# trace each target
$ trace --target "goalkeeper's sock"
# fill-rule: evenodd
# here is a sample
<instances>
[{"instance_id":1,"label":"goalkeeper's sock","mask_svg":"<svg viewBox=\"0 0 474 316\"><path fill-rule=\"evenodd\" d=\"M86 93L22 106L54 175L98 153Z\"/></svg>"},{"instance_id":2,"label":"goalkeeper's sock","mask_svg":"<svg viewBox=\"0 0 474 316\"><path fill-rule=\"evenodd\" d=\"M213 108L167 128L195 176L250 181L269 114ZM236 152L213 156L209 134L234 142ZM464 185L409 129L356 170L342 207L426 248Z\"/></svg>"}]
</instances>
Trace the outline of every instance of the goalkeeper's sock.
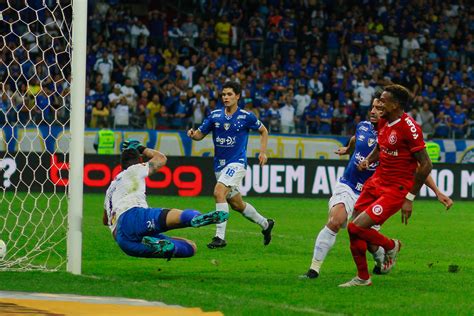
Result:
<instances>
[{"instance_id":1,"label":"goalkeeper's sock","mask_svg":"<svg viewBox=\"0 0 474 316\"><path fill-rule=\"evenodd\" d=\"M244 217L245 217L251 221L261 226L264 230L268 227L268 223L267 219L257 212L257 211L251 204L247 203L246 202L246 207L242 213Z\"/></svg>"},{"instance_id":2,"label":"goalkeeper's sock","mask_svg":"<svg viewBox=\"0 0 474 316\"><path fill-rule=\"evenodd\" d=\"M326 226L325 225L319 233L316 239L314 248L313 257L311 268L312 269L319 273L320 268L328 253L335 243L337 234L338 233L333 231Z\"/></svg>"},{"instance_id":3,"label":"goalkeeper's sock","mask_svg":"<svg viewBox=\"0 0 474 316\"><path fill-rule=\"evenodd\" d=\"M184 209L180 216L180 220L181 224L185 227L187 227L191 226L191 220L196 216L201 215L201 213L199 211L190 209L186 209L185 211Z\"/></svg>"},{"instance_id":4,"label":"goalkeeper's sock","mask_svg":"<svg viewBox=\"0 0 474 316\"><path fill-rule=\"evenodd\" d=\"M225 236L227 221L224 222L219 224L216 224L216 236L223 240L225 240ZM229 212L229 208L228 203L216 203L216 210L218 211L222 211Z\"/></svg>"}]
</instances>

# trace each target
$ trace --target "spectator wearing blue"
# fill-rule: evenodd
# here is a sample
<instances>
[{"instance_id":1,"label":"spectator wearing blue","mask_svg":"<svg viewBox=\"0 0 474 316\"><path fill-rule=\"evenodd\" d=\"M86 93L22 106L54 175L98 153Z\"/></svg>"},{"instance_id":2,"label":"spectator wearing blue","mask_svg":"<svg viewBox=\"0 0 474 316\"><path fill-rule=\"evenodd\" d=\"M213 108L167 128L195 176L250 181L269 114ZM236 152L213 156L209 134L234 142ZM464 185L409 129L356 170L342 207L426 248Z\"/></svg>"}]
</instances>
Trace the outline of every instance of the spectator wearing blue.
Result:
<instances>
[{"instance_id":1,"label":"spectator wearing blue","mask_svg":"<svg viewBox=\"0 0 474 316\"><path fill-rule=\"evenodd\" d=\"M450 123L451 119L450 116L441 111L438 115L436 120L435 127L435 133L434 137L437 138L448 138L450 135Z\"/></svg>"},{"instance_id":2,"label":"spectator wearing blue","mask_svg":"<svg viewBox=\"0 0 474 316\"><path fill-rule=\"evenodd\" d=\"M318 133L318 129L319 111L317 101L313 99L310 104L305 110L303 114L304 121L306 126L306 134L316 134Z\"/></svg>"},{"instance_id":3,"label":"spectator wearing blue","mask_svg":"<svg viewBox=\"0 0 474 316\"><path fill-rule=\"evenodd\" d=\"M466 114L462 109L461 105L457 105L456 104L454 113L451 114L450 126L453 134L454 138L458 139L463 138L465 137L467 130L468 122Z\"/></svg>"},{"instance_id":4,"label":"spectator wearing blue","mask_svg":"<svg viewBox=\"0 0 474 316\"><path fill-rule=\"evenodd\" d=\"M171 128L180 130L185 128L188 124L187 115L188 117L189 108L190 106L188 102L186 93L182 92L181 92L179 96L179 100L175 104L173 115L173 119L171 121Z\"/></svg>"},{"instance_id":5,"label":"spectator wearing blue","mask_svg":"<svg viewBox=\"0 0 474 316\"><path fill-rule=\"evenodd\" d=\"M438 113L442 112L447 116L452 117L453 113L454 115L455 109L454 104L449 97L450 96L445 96L443 100L443 102L439 107Z\"/></svg>"},{"instance_id":6,"label":"spectator wearing blue","mask_svg":"<svg viewBox=\"0 0 474 316\"><path fill-rule=\"evenodd\" d=\"M333 108L331 107L330 106L328 102L320 98L318 101L318 122L319 120L318 133L321 134L326 135L331 133L332 120L333 116Z\"/></svg>"}]
</instances>

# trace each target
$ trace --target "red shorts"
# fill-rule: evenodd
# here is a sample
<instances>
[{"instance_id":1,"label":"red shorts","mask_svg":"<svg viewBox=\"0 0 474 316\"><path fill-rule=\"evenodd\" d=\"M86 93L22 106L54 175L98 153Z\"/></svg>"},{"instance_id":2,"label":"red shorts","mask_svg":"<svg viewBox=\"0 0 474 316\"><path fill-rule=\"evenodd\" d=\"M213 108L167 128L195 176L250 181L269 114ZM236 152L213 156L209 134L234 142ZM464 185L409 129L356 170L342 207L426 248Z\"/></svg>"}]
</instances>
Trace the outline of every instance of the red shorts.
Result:
<instances>
[{"instance_id":1,"label":"red shorts","mask_svg":"<svg viewBox=\"0 0 474 316\"><path fill-rule=\"evenodd\" d=\"M362 191L354 207L355 214L360 213L365 211L377 225L381 225L389 218L400 210L406 195L409 191L407 187L402 185L393 184L389 186L383 186L379 178L372 176L365 183Z\"/></svg>"}]
</instances>

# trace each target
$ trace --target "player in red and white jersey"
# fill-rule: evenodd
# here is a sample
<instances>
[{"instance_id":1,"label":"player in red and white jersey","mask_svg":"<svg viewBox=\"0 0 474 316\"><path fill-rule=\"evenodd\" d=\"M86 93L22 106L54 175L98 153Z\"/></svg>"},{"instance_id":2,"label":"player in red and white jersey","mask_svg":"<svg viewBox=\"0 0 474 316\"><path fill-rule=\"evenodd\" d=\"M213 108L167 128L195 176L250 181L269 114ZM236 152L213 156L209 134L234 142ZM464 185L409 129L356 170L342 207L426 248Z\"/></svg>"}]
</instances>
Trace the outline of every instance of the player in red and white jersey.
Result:
<instances>
[{"instance_id":1,"label":"player in red and white jersey","mask_svg":"<svg viewBox=\"0 0 474 316\"><path fill-rule=\"evenodd\" d=\"M370 227L376 224L380 225L402 208L402 222L407 223L413 208L413 200L426 180L432 169L432 164L426 151L420 126L410 117L403 110L410 100L410 94L407 89L399 85L391 85L384 88L378 107L382 117L387 122L379 122L378 139L378 145L370 155L360 163L360 168L365 169L372 163L378 160L379 166L373 176L367 180L354 208L354 213L361 213L348 225L351 252L357 267L358 275L348 282L340 285L341 287L364 286L372 284L368 270L366 257L367 243L383 247L386 252L386 260L382 270L390 269L394 264L401 246L400 241L388 238Z\"/></svg>"}]
</instances>

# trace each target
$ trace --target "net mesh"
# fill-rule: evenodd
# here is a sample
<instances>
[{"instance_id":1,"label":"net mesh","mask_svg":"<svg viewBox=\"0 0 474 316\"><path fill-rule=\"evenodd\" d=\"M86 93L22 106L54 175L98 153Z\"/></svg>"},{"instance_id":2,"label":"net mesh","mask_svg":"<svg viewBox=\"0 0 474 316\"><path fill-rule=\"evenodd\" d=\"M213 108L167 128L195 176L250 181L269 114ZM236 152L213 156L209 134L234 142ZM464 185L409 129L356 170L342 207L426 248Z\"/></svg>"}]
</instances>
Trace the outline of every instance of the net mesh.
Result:
<instances>
[{"instance_id":1,"label":"net mesh","mask_svg":"<svg viewBox=\"0 0 474 316\"><path fill-rule=\"evenodd\" d=\"M68 160L68 149L57 145L68 143L69 133L67 129L69 122L70 103L72 20L72 1L33 0L15 1L0 1L0 72L1 95L0 136L0 185L2 189L0 199L0 238L8 245L5 257L0 259L0 270L56 270L65 268L66 258L67 204L67 182L58 165Z\"/></svg>"}]
</instances>

